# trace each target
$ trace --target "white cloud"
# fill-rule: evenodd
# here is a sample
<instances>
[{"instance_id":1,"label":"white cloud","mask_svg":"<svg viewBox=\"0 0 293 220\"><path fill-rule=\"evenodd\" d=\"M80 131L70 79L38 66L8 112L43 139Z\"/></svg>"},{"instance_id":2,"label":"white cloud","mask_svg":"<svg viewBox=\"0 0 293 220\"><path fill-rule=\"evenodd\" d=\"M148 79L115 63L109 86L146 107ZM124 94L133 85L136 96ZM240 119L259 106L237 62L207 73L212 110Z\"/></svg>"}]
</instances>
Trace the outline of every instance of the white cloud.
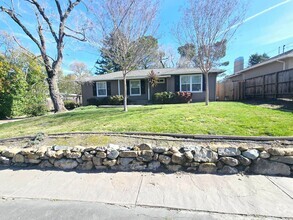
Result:
<instances>
[{"instance_id":1,"label":"white cloud","mask_svg":"<svg viewBox=\"0 0 293 220\"><path fill-rule=\"evenodd\" d=\"M270 11L280 6L288 3L292 1L293 0L286 0L282 2L277 4L262 11L258 13L247 18L242 22L245 23L257 17Z\"/></svg>"}]
</instances>

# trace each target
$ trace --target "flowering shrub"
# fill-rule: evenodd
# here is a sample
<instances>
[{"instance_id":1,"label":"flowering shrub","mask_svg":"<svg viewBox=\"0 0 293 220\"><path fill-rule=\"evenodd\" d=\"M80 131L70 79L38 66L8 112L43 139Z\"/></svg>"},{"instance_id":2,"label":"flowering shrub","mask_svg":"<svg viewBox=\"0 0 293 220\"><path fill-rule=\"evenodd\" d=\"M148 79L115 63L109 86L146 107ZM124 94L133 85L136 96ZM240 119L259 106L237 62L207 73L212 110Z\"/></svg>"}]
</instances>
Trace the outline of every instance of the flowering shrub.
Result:
<instances>
[{"instance_id":1,"label":"flowering shrub","mask_svg":"<svg viewBox=\"0 0 293 220\"><path fill-rule=\"evenodd\" d=\"M123 105L124 97L121 95L114 95L116 96L112 96L108 98L108 103L111 105Z\"/></svg>"},{"instance_id":2,"label":"flowering shrub","mask_svg":"<svg viewBox=\"0 0 293 220\"><path fill-rule=\"evenodd\" d=\"M155 93L153 98L153 102L156 104L166 104L183 103L188 103L192 101L192 94L189 92L177 92L175 93L171 92L163 92L159 93Z\"/></svg>"}]
</instances>

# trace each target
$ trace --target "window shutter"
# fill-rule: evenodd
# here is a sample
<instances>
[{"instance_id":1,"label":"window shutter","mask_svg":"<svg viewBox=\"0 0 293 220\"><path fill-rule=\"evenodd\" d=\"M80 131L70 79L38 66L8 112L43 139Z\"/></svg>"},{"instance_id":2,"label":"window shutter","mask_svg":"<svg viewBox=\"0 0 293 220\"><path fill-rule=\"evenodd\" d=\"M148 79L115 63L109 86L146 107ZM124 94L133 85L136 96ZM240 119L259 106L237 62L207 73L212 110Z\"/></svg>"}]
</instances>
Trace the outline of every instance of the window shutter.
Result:
<instances>
[{"instance_id":1,"label":"window shutter","mask_svg":"<svg viewBox=\"0 0 293 220\"><path fill-rule=\"evenodd\" d=\"M204 74L202 74L203 79L202 83L203 82L202 88L203 86L202 91L204 91L206 90L206 84L205 80L206 82L206 78Z\"/></svg>"},{"instance_id":2,"label":"window shutter","mask_svg":"<svg viewBox=\"0 0 293 220\"><path fill-rule=\"evenodd\" d=\"M111 96L111 82L107 82L107 96Z\"/></svg>"},{"instance_id":3,"label":"window shutter","mask_svg":"<svg viewBox=\"0 0 293 220\"><path fill-rule=\"evenodd\" d=\"M96 82L93 82L92 87L93 85L93 96L97 97L97 91Z\"/></svg>"},{"instance_id":4,"label":"window shutter","mask_svg":"<svg viewBox=\"0 0 293 220\"><path fill-rule=\"evenodd\" d=\"M130 95L130 84L128 79L126 83L127 85L127 95Z\"/></svg>"},{"instance_id":5,"label":"window shutter","mask_svg":"<svg viewBox=\"0 0 293 220\"><path fill-rule=\"evenodd\" d=\"M180 91L180 76L179 75L175 75L175 92L176 92Z\"/></svg>"},{"instance_id":6,"label":"window shutter","mask_svg":"<svg viewBox=\"0 0 293 220\"><path fill-rule=\"evenodd\" d=\"M141 80L141 94L145 94L145 80L143 80L145 79Z\"/></svg>"}]
</instances>

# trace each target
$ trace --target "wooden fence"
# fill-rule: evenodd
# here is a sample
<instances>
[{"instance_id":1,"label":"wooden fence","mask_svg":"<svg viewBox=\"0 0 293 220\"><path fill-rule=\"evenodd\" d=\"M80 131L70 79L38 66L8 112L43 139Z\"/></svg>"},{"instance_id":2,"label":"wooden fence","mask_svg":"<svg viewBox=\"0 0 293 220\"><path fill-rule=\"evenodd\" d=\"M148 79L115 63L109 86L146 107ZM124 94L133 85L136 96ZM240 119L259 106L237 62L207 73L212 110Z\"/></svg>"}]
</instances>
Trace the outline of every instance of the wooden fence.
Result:
<instances>
[{"instance_id":1,"label":"wooden fence","mask_svg":"<svg viewBox=\"0 0 293 220\"><path fill-rule=\"evenodd\" d=\"M282 98L293 98L293 69L288 69L290 70L286 70L248 79L242 82L236 82L228 81L222 82L217 84L217 96L218 100L231 100L254 99L259 99Z\"/></svg>"},{"instance_id":2,"label":"wooden fence","mask_svg":"<svg viewBox=\"0 0 293 220\"><path fill-rule=\"evenodd\" d=\"M289 69L291 70L287 70L274 73L265 75L260 77L257 77L245 80L245 98L247 99L258 98L292 98L293 96L293 69Z\"/></svg>"}]
</instances>

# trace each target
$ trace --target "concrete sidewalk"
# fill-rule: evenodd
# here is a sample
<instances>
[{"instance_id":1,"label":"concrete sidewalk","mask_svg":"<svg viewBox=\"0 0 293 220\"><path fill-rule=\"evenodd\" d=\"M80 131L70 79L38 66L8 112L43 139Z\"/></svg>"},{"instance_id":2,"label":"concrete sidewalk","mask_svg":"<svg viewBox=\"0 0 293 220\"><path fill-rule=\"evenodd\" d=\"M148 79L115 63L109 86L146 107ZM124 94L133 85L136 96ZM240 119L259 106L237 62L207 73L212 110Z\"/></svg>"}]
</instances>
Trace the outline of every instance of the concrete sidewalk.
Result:
<instances>
[{"instance_id":1,"label":"concrete sidewalk","mask_svg":"<svg viewBox=\"0 0 293 220\"><path fill-rule=\"evenodd\" d=\"M267 217L271 219L286 218L293 218L293 179L282 177L250 176L243 176L239 175L225 176L202 174L172 174L129 172L105 173L83 173L56 171L26 170L20 170L2 169L0 173L0 207L1 219L111 219L119 217L119 219L153 219L157 218L174 219L180 218L191 219L262 219Z\"/></svg>"}]
</instances>

